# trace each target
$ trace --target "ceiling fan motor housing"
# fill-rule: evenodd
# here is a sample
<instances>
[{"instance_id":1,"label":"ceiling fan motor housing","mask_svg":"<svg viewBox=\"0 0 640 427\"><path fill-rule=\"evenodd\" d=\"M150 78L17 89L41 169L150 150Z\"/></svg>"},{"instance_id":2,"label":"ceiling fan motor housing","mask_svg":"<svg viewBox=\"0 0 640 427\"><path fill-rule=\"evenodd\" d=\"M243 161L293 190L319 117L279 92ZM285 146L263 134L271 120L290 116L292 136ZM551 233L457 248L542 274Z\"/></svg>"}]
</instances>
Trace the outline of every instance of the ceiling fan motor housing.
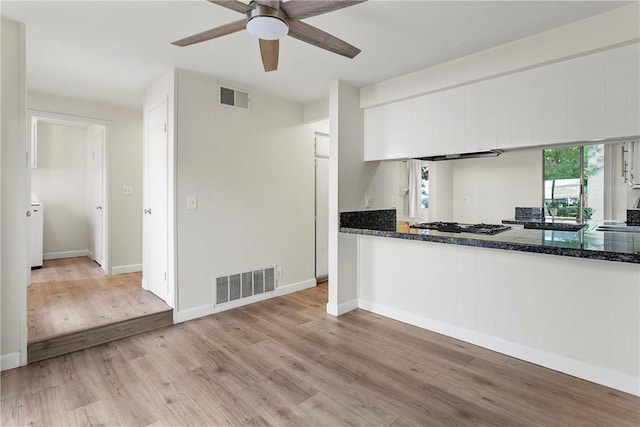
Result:
<instances>
[{"instance_id":1,"label":"ceiling fan motor housing","mask_svg":"<svg viewBox=\"0 0 640 427\"><path fill-rule=\"evenodd\" d=\"M280 9L276 9L268 6L257 3L254 8L246 13L246 18L247 22L246 27L248 32L257 38L265 40L277 40L287 35L289 30L288 18L285 12Z\"/></svg>"}]
</instances>

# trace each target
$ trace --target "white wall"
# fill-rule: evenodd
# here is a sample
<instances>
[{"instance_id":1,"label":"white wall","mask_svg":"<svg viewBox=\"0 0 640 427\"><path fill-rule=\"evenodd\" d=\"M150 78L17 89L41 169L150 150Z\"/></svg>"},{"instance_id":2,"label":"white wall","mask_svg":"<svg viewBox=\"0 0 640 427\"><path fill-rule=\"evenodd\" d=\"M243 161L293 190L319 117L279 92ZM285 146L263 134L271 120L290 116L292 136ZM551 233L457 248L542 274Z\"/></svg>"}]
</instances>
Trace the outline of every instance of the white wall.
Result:
<instances>
[{"instance_id":1,"label":"white wall","mask_svg":"<svg viewBox=\"0 0 640 427\"><path fill-rule=\"evenodd\" d=\"M380 163L364 163L364 115L359 106L359 90L340 81L333 81L330 85L330 146L329 195L329 300L327 304L327 312L334 315L339 315L349 310L348 306L357 299L357 270L354 261L357 255L357 242L353 235L339 234L339 212L364 209L364 197L369 189Z\"/></svg>"},{"instance_id":2,"label":"white wall","mask_svg":"<svg viewBox=\"0 0 640 427\"><path fill-rule=\"evenodd\" d=\"M1 273L0 340L1 368L6 369L13 368L26 361L26 354L21 352L26 336L26 289L29 271L28 260L28 226L26 213L29 208L27 165L25 157L26 145L26 90L25 57L25 29L23 25L2 18L1 25L1 116L0 154L1 160L1 227L2 231L0 269Z\"/></svg>"},{"instance_id":3,"label":"white wall","mask_svg":"<svg viewBox=\"0 0 640 427\"><path fill-rule=\"evenodd\" d=\"M640 37L640 4L636 2L628 6L621 7L605 13L522 39L439 65L370 85L361 89L361 106L365 108L444 89L547 63L559 61L570 57L584 55L591 52L637 41Z\"/></svg>"},{"instance_id":4,"label":"white wall","mask_svg":"<svg viewBox=\"0 0 640 427\"><path fill-rule=\"evenodd\" d=\"M540 207L542 203L542 150L538 148L509 151L495 158L484 158L457 160L453 161L453 220L463 223L499 223L503 219L513 217L515 206L534 207Z\"/></svg>"},{"instance_id":5,"label":"white wall","mask_svg":"<svg viewBox=\"0 0 640 427\"><path fill-rule=\"evenodd\" d=\"M283 268L283 277L278 286L315 282L314 261L314 165L313 130L303 123L303 106L252 91L252 112L217 105L217 80L211 76L178 69L177 80L177 219L178 307L180 311L210 307L213 303L213 281L216 276L275 265ZM198 210L186 210L186 195L197 195Z\"/></svg>"},{"instance_id":6,"label":"white wall","mask_svg":"<svg viewBox=\"0 0 640 427\"><path fill-rule=\"evenodd\" d=\"M38 167L31 171L31 184L32 192L38 195L45 207L44 228L44 254L76 251L88 251L90 247L90 220L87 210L87 128L66 126L38 121Z\"/></svg>"},{"instance_id":7,"label":"white wall","mask_svg":"<svg viewBox=\"0 0 640 427\"><path fill-rule=\"evenodd\" d=\"M29 109L93 118L110 122L107 131L107 151L106 161L109 174L109 187L110 209L108 213L111 223L111 268L142 264L142 111L124 107L62 97L36 92L28 92L28 105ZM121 195L121 185L132 185L133 195Z\"/></svg>"}]
</instances>

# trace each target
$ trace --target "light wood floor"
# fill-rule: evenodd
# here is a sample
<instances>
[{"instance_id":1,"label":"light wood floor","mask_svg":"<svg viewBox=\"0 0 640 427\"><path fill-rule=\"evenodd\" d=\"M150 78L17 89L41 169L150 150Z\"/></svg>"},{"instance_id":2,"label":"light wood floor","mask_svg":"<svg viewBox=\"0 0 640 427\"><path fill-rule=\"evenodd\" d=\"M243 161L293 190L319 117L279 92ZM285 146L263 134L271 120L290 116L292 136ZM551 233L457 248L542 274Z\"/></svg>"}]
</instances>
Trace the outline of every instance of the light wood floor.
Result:
<instances>
[{"instance_id":1,"label":"light wood floor","mask_svg":"<svg viewBox=\"0 0 640 427\"><path fill-rule=\"evenodd\" d=\"M99 266L87 257L44 261L43 268L32 271L32 285L28 288L27 297L28 314L27 318L29 342L39 341L49 337L94 327L163 311L170 309L163 301L141 287L141 273L134 273L105 277Z\"/></svg>"},{"instance_id":2,"label":"light wood floor","mask_svg":"<svg viewBox=\"0 0 640 427\"><path fill-rule=\"evenodd\" d=\"M239 425L409 426L480 425L505 426L533 425L546 426L638 426L640 399L449 338L357 309L337 319L325 314L326 284L315 288L113 342L2 373L2 425L95 425L162 426L169 425L216 426Z\"/></svg>"}]
</instances>

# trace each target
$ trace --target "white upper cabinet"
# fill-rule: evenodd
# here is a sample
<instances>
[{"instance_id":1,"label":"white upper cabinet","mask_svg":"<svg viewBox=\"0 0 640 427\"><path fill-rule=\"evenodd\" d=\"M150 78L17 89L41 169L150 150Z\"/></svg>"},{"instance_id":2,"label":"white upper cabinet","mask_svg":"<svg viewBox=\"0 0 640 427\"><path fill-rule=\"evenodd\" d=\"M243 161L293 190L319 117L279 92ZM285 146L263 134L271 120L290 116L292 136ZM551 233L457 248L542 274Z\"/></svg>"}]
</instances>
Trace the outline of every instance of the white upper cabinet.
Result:
<instances>
[{"instance_id":1,"label":"white upper cabinet","mask_svg":"<svg viewBox=\"0 0 640 427\"><path fill-rule=\"evenodd\" d=\"M496 148L507 148L511 146L511 80L511 76L506 76L494 79L496 86Z\"/></svg>"},{"instance_id":2,"label":"white upper cabinet","mask_svg":"<svg viewBox=\"0 0 640 427\"><path fill-rule=\"evenodd\" d=\"M640 135L640 44L634 44L626 48L626 57L627 71L626 75L627 91L626 114L626 135L631 136Z\"/></svg>"},{"instance_id":3,"label":"white upper cabinet","mask_svg":"<svg viewBox=\"0 0 640 427\"><path fill-rule=\"evenodd\" d=\"M626 48L622 47L605 52L605 135L607 138L616 137L621 137L626 135L626 105L627 95L626 90L627 86L626 79Z\"/></svg>"},{"instance_id":4,"label":"white upper cabinet","mask_svg":"<svg viewBox=\"0 0 640 427\"><path fill-rule=\"evenodd\" d=\"M444 154L461 153L464 149L464 127L465 123L464 118L465 96L464 87L457 87L459 88L450 89L442 92L442 140L438 142L437 146L442 150Z\"/></svg>"},{"instance_id":5,"label":"white upper cabinet","mask_svg":"<svg viewBox=\"0 0 640 427\"><path fill-rule=\"evenodd\" d=\"M365 117L365 160L380 160L398 158L397 153L400 147L408 141L412 136L412 116L411 105L407 102L399 102L365 110Z\"/></svg>"},{"instance_id":6,"label":"white upper cabinet","mask_svg":"<svg viewBox=\"0 0 640 427\"><path fill-rule=\"evenodd\" d=\"M406 101L411 109L412 135L397 151L398 156L402 158L417 157L429 155L433 153L435 148L433 145L434 132L433 111L434 109L432 96L428 95Z\"/></svg>"},{"instance_id":7,"label":"white upper cabinet","mask_svg":"<svg viewBox=\"0 0 640 427\"><path fill-rule=\"evenodd\" d=\"M533 141L534 145L541 145L553 143L566 140L567 130L567 99L566 88L567 82L566 67L566 63L558 63L535 69L533 77L534 100L533 103Z\"/></svg>"},{"instance_id":8,"label":"white upper cabinet","mask_svg":"<svg viewBox=\"0 0 640 427\"><path fill-rule=\"evenodd\" d=\"M478 84L472 84L464 87L464 95L465 99L464 112L464 130L462 152L472 152L477 151L478 141L477 116L479 108Z\"/></svg>"},{"instance_id":9,"label":"white upper cabinet","mask_svg":"<svg viewBox=\"0 0 640 427\"><path fill-rule=\"evenodd\" d=\"M497 101L496 78L475 84L475 97L477 108L476 112L477 130L477 150L484 151L497 148Z\"/></svg>"},{"instance_id":10,"label":"white upper cabinet","mask_svg":"<svg viewBox=\"0 0 640 427\"><path fill-rule=\"evenodd\" d=\"M470 152L579 142L605 138L624 137L640 135L640 44L635 44L609 50L431 94L372 108L365 110L365 160L395 159Z\"/></svg>"},{"instance_id":11,"label":"white upper cabinet","mask_svg":"<svg viewBox=\"0 0 640 427\"><path fill-rule=\"evenodd\" d=\"M566 61L567 69L567 140L568 142L605 138L605 56L603 52Z\"/></svg>"},{"instance_id":12,"label":"white upper cabinet","mask_svg":"<svg viewBox=\"0 0 640 427\"><path fill-rule=\"evenodd\" d=\"M511 76L511 92L510 96L511 116L511 147L524 147L533 145L533 70L522 71Z\"/></svg>"}]
</instances>

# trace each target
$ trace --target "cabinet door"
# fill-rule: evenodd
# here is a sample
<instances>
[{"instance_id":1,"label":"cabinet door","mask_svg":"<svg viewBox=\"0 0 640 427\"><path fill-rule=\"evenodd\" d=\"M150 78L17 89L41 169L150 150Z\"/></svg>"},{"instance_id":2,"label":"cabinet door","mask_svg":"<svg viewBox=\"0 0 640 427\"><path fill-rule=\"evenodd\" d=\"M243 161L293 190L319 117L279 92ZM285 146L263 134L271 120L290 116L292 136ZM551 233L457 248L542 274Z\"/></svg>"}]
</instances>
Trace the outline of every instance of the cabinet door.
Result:
<instances>
[{"instance_id":1,"label":"cabinet door","mask_svg":"<svg viewBox=\"0 0 640 427\"><path fill-rule=\"evenodd\" d=\"M533 71L529 70L511 75L511 92L510 96L511 100L511 147L524 147L533 145Z\"/></svg>"},{"instance_id":2,"label":"cabinet door","mask_svg":"<svg viewBox=\"0 0 640 427\"><path fill-rule=\"evenodd\" d=\"M394 153L392 141L390 138L391 133L391 123L392 117L391 110L388 105L384 105L365 110L364 116L365 128L365 148L364 153L365 161L389 159L393 157Z\"/></svg>"},{"instance_id":3,"label":"cabinet door","mask_svg":"<svg viewBox=\"0 0 640 427\"><path fill-rule=\"evenodd\" d=\"M534 120L533 132L535 145L540 145L563 142L566 141L567 120L566 113L567 102L566 95L566 64L562 62L557 64L541 67L534 70L534 78L533 82L534 96L533 118Z\"/></svg>"},{"instance_id":4,"label":"cabinet door","mask_svg":"<svg viewBox=\"0 0 640 427\"><path fill-rule=\"evenodd\" d=\"M478 138L477 119L477 115L479 107L478 102L478 84L472 84L464 86L465 105L464 103L464 131L462 151L465 152L473 152L477 151Z\"/></svg>"},{"instance_id":5,"label":"cabinet door","mask_svg":"<svg viewBox=\"0 0 640 427\"><path fill-rule=\"evenodd\" d=\"M442 101L443 139L439 145L441 154L448 154L461 153L464 148L464 108L465 104L464 87L453 88L442 92Z\"/></svg>"},{"instance_id":6,"label":"cabinet door","mask_svg":"<svg viewBox=\"0 0 640 427\"><path fill-rule=\"evenodd\" d=\"M398 151L398 157L405 158L410 158L426 156L432 154L434 149L433 144L434 131L433 116L433 96L427 95L413 99L409 101L412 116L411 119L411 135L405 144Z\"/></svg>"},{"instance_id":7,"label":"cabinet door","mask_svg":"<svg viewBox=\"0 0 640 427\"><path fill-rule=\"evenodd\" d=\"M605 80L604 53L599 53L567 61L567 141L581 141L604 138L605 134L604 118L605 114Z\"/></svg>"},{"instance_id":8,"label":"cabinet door","mask_svg":"<svg viewBox=\"0 0 640 427\"><path fill-rule=\"evenodd\" d=\"M627 98L626 91L626 47L605 51L605 137L609 138L616 137L621 137L626 135L626 102Z\"/></svg>"},{"instance_id":9,"label":"cabinet door","mask_svg":"<svg viewBox=\"0 0 640 427\"><path fill-rule=\"evenodd\" d=\"M627 80L626 126L626 132L627 136L631 136L640 135L640 44L634 44L626 48Z\"/></svg>"},{"instance_id":10,"label":"cabinet door","mask_svg":"<svg viewBox=\"0 0 640 427\"><path fill-rule=\"evenodd\" d=\"M496 91L496 147L500 149L505 149L511 147L511 76L505 76L495 79Z\"/></svg>"},{"instance_id":11,"label":"cabinet door","mask_svg":"<svg viewBox=\"0 0 640 427\"><path fill-rule=\"evenodd\" d=\"M402 151L406 151L405 147L411 139L412 135L412 125L411 121L412 117L411 104L409 101L401 101L370 109L365 111L365 160L386 160L399 158L398 152Z\"/></svg>"},{"instance_id":12,"label":"cabinet door","mask_svg":"<svg viewBox=\"0 0 640 427\"><path fill-rule=\"evenodd\" d=\"M495 149L497 141L497 100L496 79L492 79L483 82L477 83L477 102L478 108L476 113L477 123L477 149L480 151Z\"/></svg>"}]
</instances>

